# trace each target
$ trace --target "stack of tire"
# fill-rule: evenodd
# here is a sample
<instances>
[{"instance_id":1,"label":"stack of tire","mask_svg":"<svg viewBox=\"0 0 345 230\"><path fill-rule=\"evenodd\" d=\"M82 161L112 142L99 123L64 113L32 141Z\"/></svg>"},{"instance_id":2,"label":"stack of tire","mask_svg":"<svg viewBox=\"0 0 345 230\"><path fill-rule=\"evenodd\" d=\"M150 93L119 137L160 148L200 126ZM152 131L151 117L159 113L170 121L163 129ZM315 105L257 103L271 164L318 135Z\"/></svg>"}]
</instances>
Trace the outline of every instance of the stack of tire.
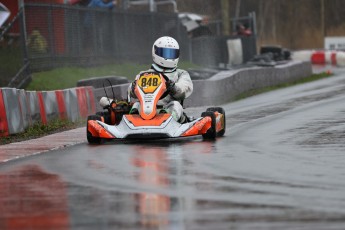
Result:
<instances>
[{"instance_id":1,"label":"stack of tire","mask_svg":"<svg viewBox=\"0 0 345 230\"><path fill-rule=\"evenodd\" d=\"M97 89L97 88L101 88L105 86L116 85L124 84L129 83L128 79L126 77L120 76L105 76L103 77L97 77L79 80L77 83L77 87L86 86L92 86Z\"/></svg>"},{"instance_id":2,"label":"stack of tire","mask_svg":"<svg viewBox=\"0 0 345 230\"><path fill-rule=\"evenodd\" d=\"M274 66L278 64L282 64L287 62L287 61L291 60L291 53L289 49L283 48L279 46L275 46L269 45L271 46L262 46L260 49L260 54L253 57L248 63L251 64L262 66Z\"/></svg>"}]
</instances>

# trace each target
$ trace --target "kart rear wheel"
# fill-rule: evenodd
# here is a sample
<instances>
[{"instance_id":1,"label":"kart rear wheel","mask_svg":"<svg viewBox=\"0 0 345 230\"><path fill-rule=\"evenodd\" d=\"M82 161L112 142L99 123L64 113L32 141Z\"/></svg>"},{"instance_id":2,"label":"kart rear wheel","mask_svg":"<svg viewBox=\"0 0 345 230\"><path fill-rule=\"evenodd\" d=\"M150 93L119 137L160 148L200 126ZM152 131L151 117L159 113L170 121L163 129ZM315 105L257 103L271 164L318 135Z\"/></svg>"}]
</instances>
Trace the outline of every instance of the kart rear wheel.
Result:
<instances>
[{"instance_id":1,"label":"kart rear wheel","mask_svg":"<svg viewBox=\"0 0 345 230\"><path fill-rule=\"evenodd\" d=\"M96 112L96 115L100 116L102 118L103 116L104 122L104 123L109 124L111 123L111 119L110 116L109 111L103 111L101 112Z\"/></svg>"},{"instance_id":2,"label":"kart rear wheel","mask_svg":"<svg viewBox=\"0 0 345 230\"><path fill-rule=\"evenodd\" d=\"M86 132L87 130L87 139L90 145L91 144L100 144L101 142L101 138L92 136L91 132L88 131L88 121L91 120L96 120L101 121L101 116L97 115L89 115L87 119L87 127Z\"/></svg>"},{"instance_id":3,"label":"kart rear wheel","mask_svg":"<svg viewBox=\"0 0 345 230\"><path fill-rule=\"evenodd\" d=\"M217 136L223 136L225 134L226 128L226 120L225 116L226 118L225 110L221 107L211 107L209 108L205 111L210 112L218 112L222 114L223 114L223 129L217 133Z\"/></svg>"},{"instance_id":4,"label":"kart rear wheel","mask_svg":"<svg viewBox=\"0 0 345 230\"><path fill-rule=\"evenodd\" d=\"M205 140L206 139L215 139L217 135L216 130L216 117L214 113L209 111L208 111L201 113L201 117L207 117L207 116L211 117L211 126L204 135L203 133L202 135Z\"/></svg>"}]
</instances>

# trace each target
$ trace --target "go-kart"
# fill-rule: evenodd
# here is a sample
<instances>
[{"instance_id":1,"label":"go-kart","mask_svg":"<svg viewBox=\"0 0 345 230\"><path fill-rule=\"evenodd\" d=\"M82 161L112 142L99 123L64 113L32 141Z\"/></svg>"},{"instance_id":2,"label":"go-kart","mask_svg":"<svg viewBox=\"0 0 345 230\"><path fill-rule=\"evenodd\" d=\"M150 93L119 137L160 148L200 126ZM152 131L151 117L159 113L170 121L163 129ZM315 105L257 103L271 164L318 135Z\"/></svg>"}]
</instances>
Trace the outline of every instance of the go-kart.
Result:
<instances>
[{"instance_id":1,"label":"go-kart","mask_svg":"<svg viewBox=\"0 0 345 230\"><path fill-rule=\"evenodd\" d=\"M158 101L169 94L167 83L169 80L164 74L153 72L145 72L140 75L135 85L134 92L137 97L140 104L139 111L135 114L130 113L133 103L130 102L130 96L125 100L113 100L105 109L105 111L96 113L96 115L89 115L87 121L87 139L90 144L99 144L102 140L117 139L147 139L187 137L191 136L200 135L206 139L214 139L218 136L223 136L225 132L226 126L225 113L223 108L219 107L208 108L200 117L196 119L187 116L186 122L181 123L173 119L172 115L157 107Z\"/></svg>"}]
</instances>

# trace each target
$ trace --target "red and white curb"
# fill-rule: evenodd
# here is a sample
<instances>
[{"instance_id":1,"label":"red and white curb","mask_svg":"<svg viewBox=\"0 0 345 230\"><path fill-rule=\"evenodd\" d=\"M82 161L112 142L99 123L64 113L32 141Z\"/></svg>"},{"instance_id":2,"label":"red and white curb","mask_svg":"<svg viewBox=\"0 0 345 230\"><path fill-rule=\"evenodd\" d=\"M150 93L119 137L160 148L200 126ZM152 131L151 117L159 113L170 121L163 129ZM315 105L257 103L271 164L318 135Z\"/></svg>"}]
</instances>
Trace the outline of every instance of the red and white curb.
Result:
<instances>
[{"instance_id":1,"label":"red and white curb","mask_svg":"<svg viewBox=\"0 0 345 230\"><path fill-rule=\"evenodd\" d=\"M40 154L46 152L67 147L86 142L85 127L75 129L49 135L35 139L28 140L20 142L12 143L5 145L0 145L0 164L5 163L10 161Z\"/></svg>"}]
</instances>

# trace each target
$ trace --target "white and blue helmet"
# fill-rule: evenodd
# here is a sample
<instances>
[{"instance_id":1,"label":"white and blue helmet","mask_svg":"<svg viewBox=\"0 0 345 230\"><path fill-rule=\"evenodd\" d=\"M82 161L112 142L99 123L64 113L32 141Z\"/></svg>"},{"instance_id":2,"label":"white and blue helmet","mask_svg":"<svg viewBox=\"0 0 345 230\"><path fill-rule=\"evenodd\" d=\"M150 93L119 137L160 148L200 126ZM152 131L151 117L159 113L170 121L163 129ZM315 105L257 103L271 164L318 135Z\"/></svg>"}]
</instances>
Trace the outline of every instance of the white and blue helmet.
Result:
<instances>
[{"instance_id":1,"label":"white and blue helmet","mask_svg":"<svg viewBox=\"0 0 345 230\"><path fill-rule=\"evenodd\" d=\"M152 55L154 63L164 68L176 68L179 60L179 55L180 51L178 42L173 38L168 36L164 36L159 38L154 42L152 49Z\"/></svg>"}]
</instances>

